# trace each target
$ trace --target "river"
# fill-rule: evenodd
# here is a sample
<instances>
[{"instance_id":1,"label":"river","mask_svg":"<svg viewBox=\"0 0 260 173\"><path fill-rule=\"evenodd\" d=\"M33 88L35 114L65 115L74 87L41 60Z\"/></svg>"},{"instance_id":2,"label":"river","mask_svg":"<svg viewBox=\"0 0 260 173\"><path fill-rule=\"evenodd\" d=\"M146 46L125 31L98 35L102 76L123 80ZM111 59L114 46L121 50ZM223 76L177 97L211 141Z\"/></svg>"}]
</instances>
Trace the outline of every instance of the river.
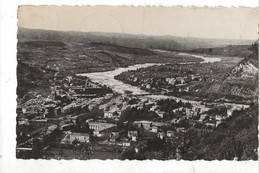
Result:
<instances>
[{"instance_id":1,"label":"river","mask_svg":"<svg viewBox=\"0 0 260 173\"><path fill-rule=\"evenodd\" d=\"M147 63L143 64L138 64L131 66L125 67L121 67L111 71L101 72L89 73L77 74L81 76L86 76L92 81L109 87L114 91L118 93L124 94L126 90L127 91L131 91L133 95L136 95L149 94L149 93L137 87L127 84L124 83L118 80L114 79L114 77L122 73L123 72L131 70L137 70L137 69L151 66L156 65L163 65L159 63ZM183 56L190 56L196 58L200 58L204 60L200 63L209 63L217 62L221 61L221 58L217 57L210 57L185 53L178 53L178 55ZM178 99L183 101L184 102L189 102L198 105L200 104L200 102L178 98L173 96L157 95L151 95L153 94L144 96L145 97L153 98L154 99L167 98Z\"/></svg>"},{"instance_id":2,"label":"river","mask_svg":"<svg viewBox=\"0 0 260 173\"><path fill-rule=\"evenodd\" d=\"M114 80L114 76L116 76L122 73L123 72L131 70L136 70L139 68L147 67L155 65L163 65L159 63L146 63L144 64L138 64L131 66L125 67L121 67L111 71L101 72L90 73L78 74L82 76L87 76L91 81L104 85L108 86L116 92L123 94L126 90L129 91L130 91L135 95L144 94L148 94L148 92L142 90L137 87L129 85L115 79ZM217 62L221 60L221 58L207 57L199 55L195 55L186 53L179 53L180 56L190 56L203 59L204 60L200 63Z\"/></svg>"}]
</instances>

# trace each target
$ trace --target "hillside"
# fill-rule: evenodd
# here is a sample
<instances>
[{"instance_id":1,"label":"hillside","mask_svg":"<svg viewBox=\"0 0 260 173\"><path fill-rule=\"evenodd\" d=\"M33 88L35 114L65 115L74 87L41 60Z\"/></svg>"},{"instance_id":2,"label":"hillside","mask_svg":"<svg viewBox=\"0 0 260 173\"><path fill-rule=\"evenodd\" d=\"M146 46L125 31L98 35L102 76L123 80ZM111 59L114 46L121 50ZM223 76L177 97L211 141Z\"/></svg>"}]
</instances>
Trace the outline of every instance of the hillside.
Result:
<instances>
[{"instance_id":1,"label":"hillside","mask_svg":"<svg viewBox=\"0 0 260 173\"><path fill-rule=\"evenodd\" d=\"M18 50L17 54L18 66L17 71L18 85L17 92L19 97L23 97L28 91L35 91L47 92L50 80L53 80L53 74L56 72L66 75L72 75L80 73L106 71L113 70L119 67L124 67L136 64L145 63L172 63L202 61L199 58L179 56L174 52L158 52L146 49L121 46L106 43L96 42L74 42L71 39L64 42L59 39L49 38L52 40L47 40L40 35L29 35L20 39L21 36L18 32L18 42L17 46ZM36 39L29 39L33 36ZM80 38L73 37L75 40Z\"/></svg>"},{"instance_id":2,"label":"hillside","mask_svg":"<svg viewBox=\"0 0 260 173\"><path fill-rule=\"evenodd\" d=\"M251 51L249 49L250 45L230 45L222 47L206 48L195 49L188 51L192 53L204 54L211 55L227 56L236 57L234 56L242 57L246 57L250 55Z\"/></svg>"},{"instance_id":3,"label":"hillside","mask_svg":"<svg viewBox=\"0 0 260 173\"><path fill-rule=\"evenodd\" d=\"M215 160L215 159L222 160L233 160L236 156L240 160L257 160L258 158L257 154L258 142L258 105L254 105L256 106L251 107L246 110L238 111L234 111L232 117L226 119L224 123L218 126L216 130L211 134L201 140L202 139L196 139L201 141L197 145L195 144L194 152L198 158L196 159Z\"/></svg>"},{"instance_id":4,"label":"hillside","mask_svg":"<svg viewBox=\"0 0 260 173\"><path fill-rule=\"evenodd\" d=\"M257 102L259 89L258 88L258 47L257 45L255 49L251 55L245 58L241 61L228 72L217 80L213 81L207 81L202 89L202 91L204 91L208 93L219 93L229 95L233 95L240 96L246 98L250 98L254 100L255 102L256 100ZM250 47L253 48L254 44Z\"/></svg>"}]
</instances>

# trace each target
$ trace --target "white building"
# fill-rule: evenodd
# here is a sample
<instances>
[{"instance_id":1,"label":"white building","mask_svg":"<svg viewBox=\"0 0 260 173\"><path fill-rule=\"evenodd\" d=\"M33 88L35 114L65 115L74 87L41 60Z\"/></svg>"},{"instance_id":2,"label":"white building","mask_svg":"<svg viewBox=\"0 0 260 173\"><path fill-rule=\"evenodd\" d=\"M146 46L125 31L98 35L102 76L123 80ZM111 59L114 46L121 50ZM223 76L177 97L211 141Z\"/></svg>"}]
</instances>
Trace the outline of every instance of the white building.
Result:
<instances>
[{"instance_id":1,"label":"white building","mask_svg":"<svg viewBox=\"0 0 260 173\"><path fill-rule=\"evenodd\" d=\"M80 142L89 142L89 138L90 138L89 134L85 133L72 133L70 136L70 140L71 142L75 140L76 139Z\"/></svg>"}]
</instances>

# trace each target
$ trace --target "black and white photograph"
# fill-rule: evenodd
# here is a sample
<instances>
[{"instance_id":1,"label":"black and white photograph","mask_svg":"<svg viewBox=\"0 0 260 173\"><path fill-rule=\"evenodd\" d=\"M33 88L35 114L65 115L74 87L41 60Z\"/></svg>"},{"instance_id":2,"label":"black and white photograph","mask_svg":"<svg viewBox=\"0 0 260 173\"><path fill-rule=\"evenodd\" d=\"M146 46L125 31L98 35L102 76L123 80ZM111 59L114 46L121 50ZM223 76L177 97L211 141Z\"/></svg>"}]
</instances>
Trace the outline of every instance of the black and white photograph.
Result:
<instances>
[{"instance_id":1,"label":"black and white photograph","mask_svg":"<svg viewBox=\"0 0 260 173\"><path fill-rule=\"evenodd\" d=\"M18 7L17 36L17 45L16 134L16 159L93 160L137 160L141 161L152 160L182 160L191 161L204 160L208 161L219 160L241 161L258 160L258 46L259 8L194 7L90 6L37 6L23 5Z\"/></svg>"}]
</instances>

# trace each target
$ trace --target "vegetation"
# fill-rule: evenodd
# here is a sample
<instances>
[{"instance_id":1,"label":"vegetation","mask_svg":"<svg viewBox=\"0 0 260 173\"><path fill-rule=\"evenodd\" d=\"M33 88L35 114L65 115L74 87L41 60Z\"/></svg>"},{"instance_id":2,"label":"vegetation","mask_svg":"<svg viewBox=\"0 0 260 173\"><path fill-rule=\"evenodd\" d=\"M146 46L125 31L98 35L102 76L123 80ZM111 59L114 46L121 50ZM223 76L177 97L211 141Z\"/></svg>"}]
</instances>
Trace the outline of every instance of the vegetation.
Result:
<instances>
[{"instance_id":1,"label":"vegetation","mask_svg":"<svg viewBox=\"0 0 260 173\"><path fill-rule=\"evenodd\" d=\"M222 160L232 160L236 157L239 160L257 160L258 158L257 147L258 149L258 137L257 139L258 131L258 105L245 110L234 111L232 116L230 118L226 119L224 123L220 124L215 131L206 137L201 140L194 137L194 143L198 144L193 146L193 151L196 156L196 159L215 160L215 159ZM200 141L198 143L195 141Z\"/></svg>"}]
</instances>

